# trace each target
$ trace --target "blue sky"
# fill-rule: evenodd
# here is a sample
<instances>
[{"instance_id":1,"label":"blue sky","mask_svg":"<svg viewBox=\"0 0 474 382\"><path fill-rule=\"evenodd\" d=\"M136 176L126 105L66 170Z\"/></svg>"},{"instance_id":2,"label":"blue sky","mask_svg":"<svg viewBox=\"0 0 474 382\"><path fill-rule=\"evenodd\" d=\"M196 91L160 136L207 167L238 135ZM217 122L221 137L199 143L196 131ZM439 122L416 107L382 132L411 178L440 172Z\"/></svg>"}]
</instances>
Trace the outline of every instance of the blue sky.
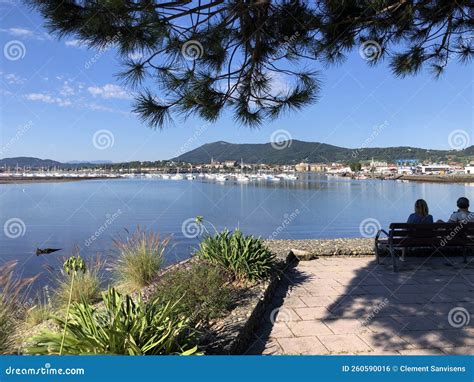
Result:
<instances>
[{"instance_id":1,"label":"blue sky","mask_svg":"<svg viewBox=\"0 0 474 382\"><path fill-rule=\"evenodd\" d=\"M460 65L453 61L442 78L436 81L427 70L418 76L403 79L395 78L384 64L371 68L356 50L343 65L327 69L314 62L311 67L321 70L323 84L319 102L301 111L292 113L259 129L251 129L236 125L228 113L211 126L198 119L177 122L175 126L159 131L151 130L130 113L132 95L114 76L121 69L113 48L104 52L90 51L76 42L72 36L59 41L46 33L41 16L12 0L0 0L0 44L2 48L0 75L1 113L0 157L31 156L62 161L79 160L109 160L118 161L166 159L206 143L221 140L236 143L269 143L274 132L281 129L288 131L291 138L309 141L315 141L353 148L359 147L412 146L441 149L450 149L449 135L454 131L463 130L469 144L474 144L473 107L473 76L472 67ZM98 148L93 139L107 129L107 145Z\"/></svg>"}]
</instances>

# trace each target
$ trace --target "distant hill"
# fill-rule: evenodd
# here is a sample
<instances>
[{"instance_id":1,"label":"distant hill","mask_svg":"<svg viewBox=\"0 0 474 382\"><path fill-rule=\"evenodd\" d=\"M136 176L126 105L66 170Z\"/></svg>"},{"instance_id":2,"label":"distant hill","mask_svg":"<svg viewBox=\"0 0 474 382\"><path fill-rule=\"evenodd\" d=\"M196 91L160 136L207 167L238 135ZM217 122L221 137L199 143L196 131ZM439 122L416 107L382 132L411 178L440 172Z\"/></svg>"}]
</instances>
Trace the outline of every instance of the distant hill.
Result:
<instances>
[{"instance_id":1,"label":"distant hill","mask_svg":"<svg viewBox=\"0 0 474 382\"><path fill-rule=\"evenodd\" d=\"M78 165L87 164L95 164L93 165L100 164L112 164L115 162L108 160L99 160L87 161L87 162L76 160L72 160L74 161L69 161L65 163L68 164L80 164Z\"/></svg>"},{"instance_id":2,"label":"distant hill","mask_svg":"<svg viewBox=\"0 0 474 382\"><path fill-rule=\"evenodd\" d=\"M32 157L13 157L11 158L6 158L0 159L0 167L8 167L12 168L16 167L43 168L50 168L54 167L61 168L91 167L94 167L101 164L111 164L114 162L108 161L97 161L85 162L75 161L64 163L57 161L49 159L43 159Z\"/></svg>"},{"instance_id":3,"label":"distant hill","mask_svg":"<svg viewBox=\"0 0 474 382\"><path fill-rule=\"evenodd\" d=\"M15 166L24 167L62 167L63 163L49 159L42 159L31 157L14 157L12 158L6 158L0 159L0 166L5 167L17 167Z\"/></svg>"},{"instance_id":4,"label":"distant hill","mask_svg":"<svg viewBox=\"0 0 474 382\"><path fill-rule=\"evenodd\" d=\"M448 150L434 150L410 147L365 148L351 149L322 143L293 140L282 144L279 149L273 147L271 143L261 144L234 144L222 141L206 144L172 159L174 161L193 163L209 163L213 159L220 162L227 160L241 161L241 159L246 163L295 164L304 161L310 163L344 162L373 160L384 161L394 161L398 159L407 159L430 160L434 162L453 160L474 160L474 145L460 151ZM90 161L86 162L74 161L64 163L48 159L42 159L31 157L0 158L0 167L11 167L50 168L54 167L63 168L95 167L100 166L111 168L118 168L128 165L140 166L140 162L116 163L109 161ZM164 165L163 161L158 162L146 162L156 165Z\"/></svg>"},{"instance_id":5,"label":"distant hill","mask_svg":"<svg viewBox=\"0 0 474 382\"><path fill-rule=\"evenodd\" d=\"M286 148L275 149L271 143L261 144L234 144L222 141L206 144L172 159L176 161L180 161L192 163L209 163L212 157L215 161L233 160L238 161L242 160L246 163L293 164L304 161L309 163L328 162L349 162L355 160L363 161L372 159L376 160L391 161L399 159L413 159L439 161L452 160L461 160L474 155L474 146L469 147L462 151L434 150L411 147L368 148L352 149L322 143L293 140L280 145Z\"/></svg>"}]
</instances>

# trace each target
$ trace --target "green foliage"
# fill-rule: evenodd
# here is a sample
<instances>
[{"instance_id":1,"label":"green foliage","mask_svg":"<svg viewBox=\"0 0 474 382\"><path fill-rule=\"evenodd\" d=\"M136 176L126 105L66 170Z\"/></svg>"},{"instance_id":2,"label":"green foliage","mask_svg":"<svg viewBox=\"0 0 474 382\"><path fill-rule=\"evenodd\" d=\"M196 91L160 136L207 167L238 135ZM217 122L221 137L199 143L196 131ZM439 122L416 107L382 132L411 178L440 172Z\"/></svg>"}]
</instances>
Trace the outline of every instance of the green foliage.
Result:
<instances>
[{"instance_id":1,"label":"green foliage","mask_svg":"<svg viewBox=\"0 0 474 382\"><path fill-rule=\"evenodd\" d=\"M59 308L65 308L67 305L70 298L72 302L79 302L84 301L89 302L93 302L97 301L100 295L101 285L101 278L103 263L98 261L89 263L84 272L81 272L76 274L68 273L64 269L56 279L56 287L54 291L54 298L55 306Z\"/></svg>"},{"instance_id":2,"label":"green foliage","mask_svg":"<svg viewBox=\"0 0 474 382\"><path fill-rule=\"evenodd\" d=\"M230 309L232 302L232 292L229 283L229 277L222 268L199 262L186 269L179 269L166 273L158 284L154 297L161 301L170 302L179 300L180 302L176 306L176 312L187 317L192 317L197 322L205 322L220 317Z\"/></svg>"},{"instance_id":3,"label":"green foliage","mask_svg":"<svg viewBox=\"0 0 474 382\"><path fill-rule=\"evenodd\" d=\"M62 355L64 347L66 332L67 334L69 316L75 282L75 279L78 274L86 274L86 267L85 263L81 257L78 255L76 256L72 256L66 259L63 265L63 270L71 277L70 286L67 305L66 312L66 319L65 319L63 331L61 343L59 351L59 355Z\"/></svg>"},{"instance_id":4,"label":"green foliage","mask_svg":"<svg viewBox=\"0 0 474 382\"><path fill-rule=\"evenodd\" d=\"M72 256L66 259L63 265L63 268L66 273L70 275L80 273L85 273L86 271L86 265L83 259L78 255L79 256Z\"/></svg>"},{"instance_id":5,"label":"green foliage","mask_svg":"<svg viewBox=\"0 0 474 382\"><path fill-rule=\"evenodd\" d=\"M362 164L359 162L354 162L356 161L352 162L351 161L350 165L349 165L352 172L357 172L361 171L362 168Z\"/></svg>"},{"instance_id":6,"label":"green foliage","mask_svg":"<svg viewBox=\"0 0 474 382\"><path fill-rule=\"evenodd\" d=\"M137 290L150 284L156 277L160 269L165 251L170 240L169 238L161 239L160 236L153 233L149 233L142 231L139 227L136 231L125 239L118 239L114 240L114 244L118 252L118 257L112 266L119 282L122 286L132 290Z\"/></svg>"},{"instance_id":7,"label":"green foliage","mask_svg":"<svg viewBox=\"0 0 474 382\"><path fill-rule=\"evenodd\" d=\"M301 162L314 163L348 162L353 160L356 151L358 161L370 161L372 158L377 161L386 161L390 162L400 159L417 159L421 161L427 160L432 162L459 161L468 162L470 157L474 156L474 145L459 151L449 150L434 150L410 147L391 147L381 148L363 147L355 150L316 142L308 142L292 140L291 145L282 150L275 150L271 144L234 144L220 141L207 144L179 156L174 160L192 163L208 163L211 157L217 161L233 160L238 161L242 159L246 163L260 163L263 157L266 164L296 164Z\"/></svg>"},{"instance_id":8,"label":"green foliage","mask_svg":"<svg viewBox=\"0 0 474 382\"><path fill-rule=\"evenodd\" d=\"M120 74L125 83L133 87L141 87L136 100L135 110L142 119L154 127L162 127L171 122L174 115L197 116L211 122L220 117L226 109L231 109L238 123L253 126L262 125L266 120L277 118L287 111L301 108L317 100L320 88L319 74L308 65L316 67L334 65L342 62L353 50L358 50L370 67L387 59L394 74L401 77L418 73L427 64L437 77L453 59L463 63L469 63L474 53L472 45L472 13L471 2L467 0L431 0L396 1L366 0L323 1L283 0L262 1L222 0L146 2L140 1L26 0L46 18L48 28L60 36L71 35L93 48L104 49L113 44L119 52L124 68ZM145 84L149 78L156 79L158 90L146 89ZM275 86L280 80L286 83L287 89ZM130 53L141 53L139 58L130 59Z\"/></svg>"},{"instance_id":9,"label":"green foliage","mask_svg":"<svg viewBox=\"0 0 474 382\"><path fill-rule=\"evenodd\" d=\"M197 350L193 343L194 337L193 332L188 325L189 319L175 314L174 310L181 301L162 303L158 299L146 304L139 300L135 303L130 296L121 294L114 289L110 289L102 294L103 306L96 306L86 303L73 303L69 313L70 318L68 324L61 318L55 318L56 322L65 333L62 354L77 355L109 354L122 355L153 355L176 354L193 354ZM60 354L62 335L55 332L45 332L31 339L32 345L26 349L29 354Z\"/></svg>"},{"instance_id":10,"label":"green foliage","mask_svg":"<svg viewBox=\"0 0 474 382\"><path fill-rule=\"evenodd\" d=\"M212 236L206 235L199 245L198 256L209 263L221 266L231 273L232 277L239 281L250 281L252 282L267 278L275 265L275 257L264 245L261 239L251 236L244 236L240 230L236 229L233 233L227 229Z\"/></svg>"}]
</instances>

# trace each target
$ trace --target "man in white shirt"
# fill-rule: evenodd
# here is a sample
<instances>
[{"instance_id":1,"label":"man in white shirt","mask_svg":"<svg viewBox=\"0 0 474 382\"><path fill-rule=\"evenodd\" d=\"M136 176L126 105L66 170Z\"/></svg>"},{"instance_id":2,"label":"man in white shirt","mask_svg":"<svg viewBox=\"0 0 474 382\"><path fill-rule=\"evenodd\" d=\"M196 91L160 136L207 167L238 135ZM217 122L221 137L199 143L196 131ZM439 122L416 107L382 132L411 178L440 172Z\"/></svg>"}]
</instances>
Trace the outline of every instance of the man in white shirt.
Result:
<instances>
[{"instance_id":1,"label":"man in white shirt","mask_svg":"<svg viewBox=\"0 0 474 382\"><path fill-rule=\"evenodd\" d=\"M448 223L458 223L462 222L465 223L474 222L474 213L469 211L469 205L470 205L469 201L466 197L462 197L458 199L457 203L458 211L454 212L451 216L448 221Z\"/></svg>"}]
</instances>

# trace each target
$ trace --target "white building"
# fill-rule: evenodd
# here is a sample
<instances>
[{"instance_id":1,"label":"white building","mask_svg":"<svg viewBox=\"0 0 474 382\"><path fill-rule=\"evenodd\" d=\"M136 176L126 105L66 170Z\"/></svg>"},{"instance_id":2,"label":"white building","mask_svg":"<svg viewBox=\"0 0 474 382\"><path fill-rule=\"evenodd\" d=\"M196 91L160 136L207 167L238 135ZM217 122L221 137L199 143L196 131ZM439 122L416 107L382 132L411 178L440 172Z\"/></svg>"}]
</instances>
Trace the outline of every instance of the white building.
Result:
<instances>
[{"instance_id":1,"label":"white building","mask_svg":"<svg viewBox=\"0 0 474 382\"><path fill-rule=\"evenodd\" d=\"M442 164L432 164L428 165L422 165L417 167L418 170L423 174L444 174L448 173L452 170L451 166Z\"/></svg>"},{"instance_id":2,"label":"white building","mask_svg":"<svg viewBox=\"0 0 474 382\"><path fill-rule=\"evenodd\" d=\"M474 163L470 163L469 165L465 166L464 170L465 174L474 174Z\"/></svg>"}]
</instances>

